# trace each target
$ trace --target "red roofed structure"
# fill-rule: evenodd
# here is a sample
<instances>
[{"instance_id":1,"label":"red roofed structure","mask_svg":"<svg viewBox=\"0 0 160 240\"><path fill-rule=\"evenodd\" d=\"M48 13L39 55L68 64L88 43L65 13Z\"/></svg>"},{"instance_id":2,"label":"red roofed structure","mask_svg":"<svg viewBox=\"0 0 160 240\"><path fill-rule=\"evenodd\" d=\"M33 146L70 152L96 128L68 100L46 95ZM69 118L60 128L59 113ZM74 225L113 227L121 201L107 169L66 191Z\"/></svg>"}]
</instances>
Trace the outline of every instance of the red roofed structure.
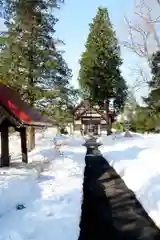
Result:
<instances>
[{"instance_id":1,"label":"red roofed structure","mask_svg":"<svg viewBox=\"0 0 160 240\"><path fill-rule=\"evenodd\" d=\"M1 154L0 165L1 167L5 166L9 166L10 161L9 160L9 133L8 128L11 126L15 127L16 130L20 132L21 139L22 157L22 161L27 163L28 159L27 154L27 147L26 128L27 126L40 127L51 127L54 123L46 117L42 115L39 111L31 106L27 103L21 99L20 95L16 91L9 87L5 85L0 83L0 120L1 142Z\"/></svg>"},{"instance_id":2,"label":"red roofed structure","mask_svg":"<svg viewBox=\"0 0 160 240\"><path fill-rule=\"evenodd\" d=\"M52 126L53 123L49 119L42 115L41 114L40 112L31 106L27 103L23 101L18 93L14 90L10 88L5 85L0 83L0 106L2 106L8 113L12 115L13 118L15 118L15 120L19 121L20 124L28 126Z\"/></svg>"}]
</instances>

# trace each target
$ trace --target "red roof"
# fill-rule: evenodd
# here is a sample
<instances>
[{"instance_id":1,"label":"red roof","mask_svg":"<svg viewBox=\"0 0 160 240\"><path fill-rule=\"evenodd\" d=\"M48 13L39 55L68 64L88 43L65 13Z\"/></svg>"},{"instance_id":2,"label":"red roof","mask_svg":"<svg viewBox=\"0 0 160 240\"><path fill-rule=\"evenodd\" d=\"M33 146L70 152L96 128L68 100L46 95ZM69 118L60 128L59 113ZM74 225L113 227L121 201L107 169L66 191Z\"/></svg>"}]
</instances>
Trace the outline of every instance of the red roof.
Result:
<instances>
[{"instance_id":1,"label":"red roof","mask_svg":"<svg viewBox=\"0 0 160 240\"><path fill-rule=\"evenodd\" d=\"M1 83L0 84L0 105L6 109L10 114L18 120L19 120L21 124L25 125L36 126L50 126L52 125L52 121L47 118L40 113L39 111L32 107L27 103L21 99L20 95L14 90L7 86Z\"/></svg>"}]
</instances>

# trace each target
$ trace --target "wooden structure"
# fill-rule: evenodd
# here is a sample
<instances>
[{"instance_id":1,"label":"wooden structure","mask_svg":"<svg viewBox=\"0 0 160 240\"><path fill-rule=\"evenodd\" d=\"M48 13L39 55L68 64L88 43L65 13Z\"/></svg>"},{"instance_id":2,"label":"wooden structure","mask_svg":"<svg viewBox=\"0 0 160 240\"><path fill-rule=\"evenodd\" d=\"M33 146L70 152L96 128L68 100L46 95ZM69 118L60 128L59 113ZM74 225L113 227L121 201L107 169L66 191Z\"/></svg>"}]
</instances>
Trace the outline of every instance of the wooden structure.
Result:
<instances>
[{"instance_id":1,"label":"wooden structure","mask_svg":"<svg viewBox=\"0 0 160 240\"><path fill-rule=\"evenodd\" d=\"M82 101L74 110L74 131L78 131L85 135L91 133L91 132L95 135L100 135L102 131L105 131L106 133L107 129L108 117L112 120L112 115L114 115L110 112L109 111L106 115L106 110L97 105L94 106L87 101Z\"/></svg>"},{"instance_id":2,"label":"wooden structure","mask_svg":"<svg viewBox=\"0 0 160 240\"><path fill-rule=\"evenodd\" d=\"M20 95L15 91L7 86L0 83L0 121L1 143L1 150L0 167L5 167L10 165L9 146L9 128L10 126L14 127L16 131L20 133L21 140L22 160L23 162L27 163L28 161L27 148L27 144L26 127L41 127L52 126L52 122L47 118L41 115L39 111L35 109L21 99Z\"/></svg>"}]
</instances>

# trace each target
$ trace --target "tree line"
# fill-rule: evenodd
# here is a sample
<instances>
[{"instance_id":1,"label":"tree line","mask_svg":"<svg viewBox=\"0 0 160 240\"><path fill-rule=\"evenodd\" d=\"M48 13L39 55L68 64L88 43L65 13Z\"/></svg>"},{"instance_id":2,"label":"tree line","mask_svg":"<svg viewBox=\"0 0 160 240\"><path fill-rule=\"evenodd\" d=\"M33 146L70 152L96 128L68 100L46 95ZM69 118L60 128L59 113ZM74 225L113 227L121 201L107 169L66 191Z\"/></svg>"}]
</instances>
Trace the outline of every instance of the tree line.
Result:
<instances>
[{"instance_id":1,"label":"tree line","mask_svg":"<svg viewBox=\"0 0 160 240\"><path fill-rule=\"evenodd\" d=\"M127 93L127 85L121 73L120 67L122 63L119 44L112 26L107 8L99 8L95 17L90 25L90 31L85 46L85 51L81 54L80 69L78 79L80 87L80 91L72 88L70 84L72 73L64 59L63 54L60 48L63 42L55 36L57 19L54 12L61 7L64 1L62 0L16 0L0 0L1 15L5 21L6 30L0 33L0 81L5 84L13 88L20 93L22 98L30 104L39 108L45 114L51 117L57 126L61 126L72 120L72 112L75 102L79 97L82 99L88 99L93 102L102 105L104 101L114 97L114 105L118 111L123 107Z\"/></svg>"},{"instance_id":2,"label":"tree line","mask_svg":"<svg viewBox=\"0 0 160 240\"><path fill-rule=\"evenodd\" d=\"M160 132L160 51L157 51L157 52L153 54L150 60L151 75L151 79L147 82L148 86L149 92L147 97L143 97L144 106L139 106L138 102L134 110L134 113L130 119L130 128L132 131L145 132ZM133 113L133 108L132 111Z\"/></svg>"},{"instance_id":3,"label":"tree line","mask_svg":"<svg viewBox=\"0 0 160 240\"><path fill-rule=\"evenodd\" d=\"M62 0L16 0L0 0L1 18L4 18L5 30L0 32L0 81L5 84L13 88L20 93L21 97L31 105L38 108L44 114L45 114L51 118L57 127L62 127L71 117L71 109L78 92L70 86L70 81L72 74L63 56L63 52L59 48L65 43L56 37L56 24L58 20L55 14L56 11L61 8L64 1ZM31 139L34 140L34 129L32 129Z\"/></svg>"},{"instance_id":4,"label":"tree line","mask_svg":"<svg viewBox=\"0 0 160 240\"><path fill-rule=\"evenodd\" d=\"M56 24L58 20L55 14L56 10L60 9L63 4L64 0L37 0L33 1L29 0L0 0L1 14L5 22L6 30L0 33L0 81L14 88L20 93L22 98L30 104L39 108L41 112L51 117L56 125L59 127L65 126L67 122L71 122L73 118L73 109L77 99L87 99L94 103L103 107L105 101L109 101L112 97L114 100L114 108L117 114L123 111L128 97L128 88L127 83L122 74L121 67L123 63L120 46L114 29L110 19L108 9L99 7L95 16L89 26L89 33L85 45L85 49L81 56L79 63L80 67L78 78L79 86L78 90L71 87L70 81L72 77L72 72L69 68L63 56L62 47L63 41L56 37ZM155 118L156 124L159 119L159 111L160 107L159 100L159 52L157 51L150 59L150 64L153 78L146 82L151 90L148 97L144 99L146 106L142 107L137 104L136 107L137 117L134 115L132 127L137 126L138 117L150 119L151 123Z\"/></svg>"},{"instance_id":5,"label":"tree line","mask_svg":"<svg viewBox=\"0 0 160 240\"><path fill-rule=\"evenodd\" d=\"M55 27L58 19L55 15L55 11L61 7L63 3L63 0L34 0L36 1L28 0L0 0L1 16L3 17L6 30L0 33L0 81L9 86L13 87L16 91L20 93L22 98L30 104L39 108L44 113L52 117L57 125L60 119L62 124L64 118L66 120L69 115L68 110L76 93L70 85L70 80L72 76L72 73L63 57L63 52L59 49L63 44L63 42L55 36L56 31ZM66 108L65 115L63 109Z\"/></svg>"},{"instance_id":6,"label":"tree line","mask_svg":"<svg viewBox=\"0 0 160 240\"><path fill-rule=\"evenodd\" d=\"M145 132L160 132L160 37L159 32L160 16L159 12L160 8L160 1L156 0L151 1L149 0L139 1L141 0L137 0L133 2L133 19L128 19L125 17L128 28L129 36L127 41L124 41L124 46L133 52L143 62L145 67L139 65L138 68L133 70L137 74L137 78L135 82L135 90L143 89L144 86L148 88L148 96L143 98L143 106L140 106L137 102L134 106L134 111L131 107L130 111L133 113L129 116L130 122L130 129L134 131ZM132 99L133 100L131 105L133 106L133 101L136 101Z\"/></svg>"},{"instance_id":7,"label":"tree line","mask_svg":"<svg viewBox=\"0 0 160 240\"><path fill-rule=\"evenodd\" d=\"M63 52L59 48L64 44L62 40L58 39L55 34L56 32L56 24L58 20L55 14L56 11L61 8L64 1L62 0L16 0L0 0L0 8L1 18L4 19L5 30L0 32L0 82L1 82L13 88L20 93L21 97L31 105L38 108L44 114L45 114L51 118L56 126L61 127L71 118L71 111L75 99L77 95L77 91L70 86L70 81L72 74L63 56ZM31 137L34 147L34 129L32 129Z\"/></svg>"},{"instance_id":8,"label":"tree line","mask_svg":"<svg viewBox=\"0 0 160 240\"><path fill-rule=\"evenodd\" d=\"M143 132L160 131L160 55L159 32L156 30L159 23L159 14L157 17L157 9L155 13L150 4L151 2L144 1L144 4L137 0L134 15L140 19L138 25L136 21L135 25L125 18L129 27L129 42L124 42L124 46L131 50L146 63L147 61L150 74L145 74L144 69L139 68L134 70L134 74L138 72L138 77L135 85L141 89L141 83L148 87L149 92L147 97L143 97L143 106L139 105L137 102L133 92L131 92L121 72L120 68L123 62L121 56L120 48L115 32L111 23L107 8L98 8L97 13L89 27L90 30L85 45L85 51L81 54L79 76L78 80L83 97L89 99L94 103L97 103L103 106L104 99L105 100L109 101L110 98L114 98L114 108L117 114L126 112L129 122L129 130ZM159 2L155 0L158 4L155 8L160 7ZM119 126L123 131L123 123ZM137 36L137 32L141 37Z\"/></svg>"}]
</instances>

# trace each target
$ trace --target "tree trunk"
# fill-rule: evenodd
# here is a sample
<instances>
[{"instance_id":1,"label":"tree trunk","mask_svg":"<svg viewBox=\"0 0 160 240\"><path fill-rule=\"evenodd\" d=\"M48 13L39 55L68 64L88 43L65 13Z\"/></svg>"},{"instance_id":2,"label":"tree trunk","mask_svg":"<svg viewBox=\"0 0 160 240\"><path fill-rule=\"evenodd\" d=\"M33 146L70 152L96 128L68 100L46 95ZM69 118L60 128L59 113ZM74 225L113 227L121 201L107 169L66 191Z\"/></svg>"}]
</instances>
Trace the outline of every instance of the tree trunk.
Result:
<instances>
[{"instance_id":1,"label":"tree trunk","mask_svg":"<svg viewBox=\"0 0 160 240\"><path fill-rule=\"evenodd\" d=\"M35 147L35 128L33 127L28 127L28 152L32 151Z\"/></svg>"}]
</instances>

